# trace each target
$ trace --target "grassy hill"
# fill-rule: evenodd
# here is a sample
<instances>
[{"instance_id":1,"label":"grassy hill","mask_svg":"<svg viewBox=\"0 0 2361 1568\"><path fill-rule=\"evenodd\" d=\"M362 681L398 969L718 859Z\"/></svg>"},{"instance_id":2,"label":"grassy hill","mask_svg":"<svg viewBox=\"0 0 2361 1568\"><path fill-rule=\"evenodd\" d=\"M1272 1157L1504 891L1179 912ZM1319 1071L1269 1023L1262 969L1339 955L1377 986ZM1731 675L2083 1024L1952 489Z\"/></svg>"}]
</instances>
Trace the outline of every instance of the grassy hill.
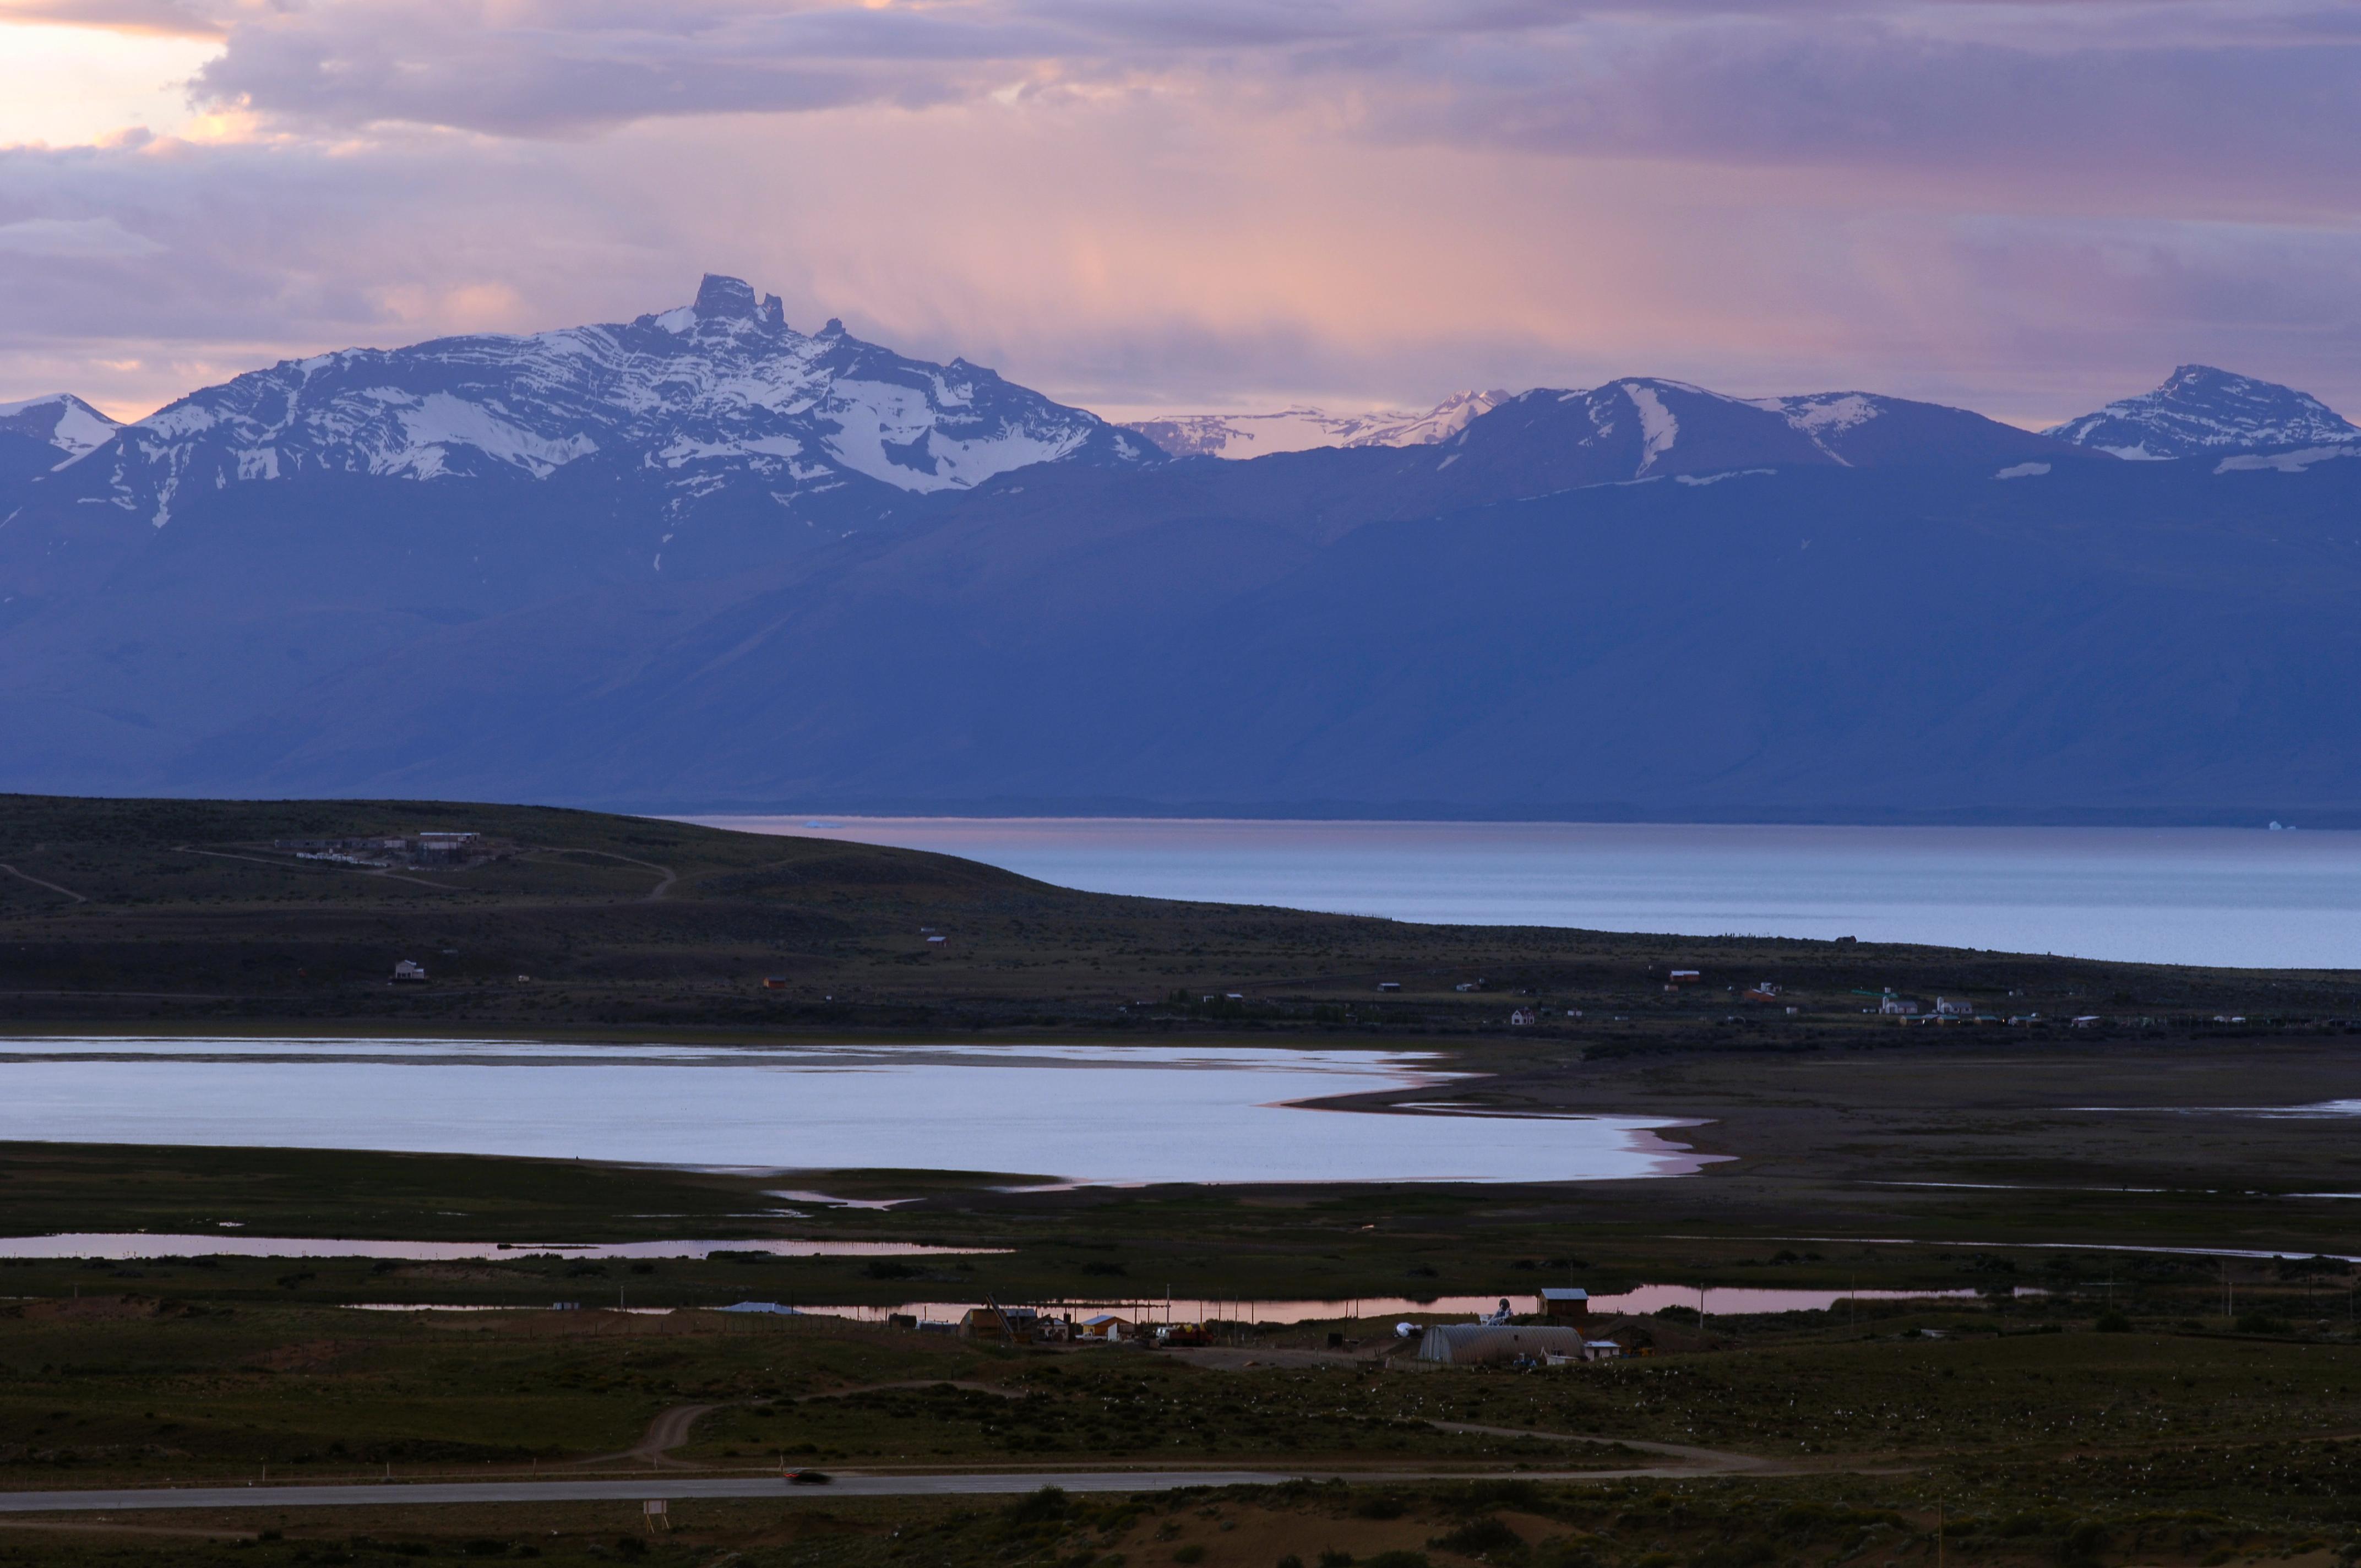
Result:
<instances>
[{"instance_id":1,"label":"grassy hill","mask_svg":"<svg viewBox=\"0 0 2361 1568\"><path fill-rule=\"evenodd\" d=\"M335 1023L394 1026L968 1029L991 1027L1411 1033L1628 1042L1821 1036L1894 1026L1861 1011L1880 990L1969 997L1984 1014L2100 1016L2115 1032L2206 1032L2217 1012L2316 1029L2361 1014L2361 984L2350 974L2190 970L1849 942L1637 936L1544 928L1455 927L1072 892L950 856L554 808L399 801L221 802L0 795L0 1022ZM466 867L359 866L302 858L287 842L423 833L476 831L489 850ZM1778 1005L1744 1004L1739 992L1766 978L1785 988ZM389 983L402 959L427 969L426 985ZM1702 983L1667 991L1672 968L1703 970ZM1510 1029L1515 1006L1539 1009L1537 1025Z\"/></svg>"}]
</instances>

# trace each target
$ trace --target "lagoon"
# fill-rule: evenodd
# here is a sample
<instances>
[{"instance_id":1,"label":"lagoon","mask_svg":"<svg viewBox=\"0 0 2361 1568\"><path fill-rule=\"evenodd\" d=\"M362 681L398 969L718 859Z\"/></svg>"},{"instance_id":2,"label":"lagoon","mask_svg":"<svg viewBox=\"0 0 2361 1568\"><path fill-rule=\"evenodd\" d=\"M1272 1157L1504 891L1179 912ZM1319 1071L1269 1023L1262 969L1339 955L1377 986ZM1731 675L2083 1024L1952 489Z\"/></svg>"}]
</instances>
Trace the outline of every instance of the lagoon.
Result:
<instances>
[{"instance_id":1,"label":"lagoon","mask_svg":"<svg viewBox=\"0 0 2361 1568\"><path fill-rule=\"evenodd\" d=\"M561 1157L776 1171L884 1168L1009 1173L1015 1184L1072 1183L1568 1180L1684 1175L1706 1163L1667 1133L1685 1124L1626 1116L1389 1113L1315 1108L1305 1101L1449 1083L1459 1076L1425 1055L1395 1051L1167 1046L600 1046L482 1040L58 1036L0 1041L0 1140L346 1148Z\"/></svg>"},{"instance_id":2,"label":"lagoon","mask_svg":"<svg viewBox=\"0 0 2361 1568\"><path fill-rule=\"evenodd\" d=\"M1292 907L1444 924L1529 925L1664 934L1839 938L2146 962L2256 967L2361 968L2361 832L2294 829L1874 827L1082 818L1037 819L740 817L695 817L716 826L924 849L971 858L1064 886L1105 893Z\"/></svg>"}]
</instances>

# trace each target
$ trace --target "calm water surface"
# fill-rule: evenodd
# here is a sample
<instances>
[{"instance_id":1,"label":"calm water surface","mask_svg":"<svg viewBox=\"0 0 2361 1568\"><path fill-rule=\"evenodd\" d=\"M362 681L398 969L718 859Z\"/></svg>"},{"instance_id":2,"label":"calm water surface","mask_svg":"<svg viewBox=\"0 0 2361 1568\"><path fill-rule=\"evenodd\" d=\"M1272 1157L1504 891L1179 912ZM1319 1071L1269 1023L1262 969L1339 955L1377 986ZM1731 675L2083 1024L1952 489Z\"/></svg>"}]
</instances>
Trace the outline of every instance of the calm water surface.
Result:
<instances>
[{"instance_id":1,"label":"calm water surface","mask_svg":"<svg viewBox=\"0 0 2361 1568\"><path fill-rule=\"evenodd\" d=\"M1297 1101L1449 1082L1455 1076L1426 1058L1400 1052L1187 1047L621 1047L430 1040L73 1038L0 1039L0 1139L380 1149L565 1157L776 1170L879 1168L1007 1173L1073 1182L1519 1181L1686 1174L1704 1162L1658 1130L1681 1125L1662 1118L1375 1113L1304 1108Z\"/></svg>"},{"instance_id":2,"label":"calm water surface","mask_svg":"<svg viewBox=\"0 0 2361 1568\"><path fill-rule=\"evenodd\" d=\"M719 826L919 848L961 855L1066 886L1112 893L1298 907L1426 922L1551 926L1673 934L1838 937L2157 962L2272 967L2361 967L2361 832L2300 830L1938 828L730 817L698 818Z\"/></svg>"}]
</instances>

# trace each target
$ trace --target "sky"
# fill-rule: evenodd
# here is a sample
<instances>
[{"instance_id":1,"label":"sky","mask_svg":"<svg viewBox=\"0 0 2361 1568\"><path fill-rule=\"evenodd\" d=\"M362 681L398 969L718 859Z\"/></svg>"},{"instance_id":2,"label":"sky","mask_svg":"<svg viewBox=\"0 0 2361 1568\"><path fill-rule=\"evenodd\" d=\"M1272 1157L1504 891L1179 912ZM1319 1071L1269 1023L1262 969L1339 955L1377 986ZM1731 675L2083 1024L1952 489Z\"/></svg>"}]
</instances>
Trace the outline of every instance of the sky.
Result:
<instances>
[{"instance_id":1,"label":"sky","mask_svg":"<svg viewBox=\"0 0 2361 1568\"><path fill-rule=\"evenodd\" d=\"M1860 389L1939 400L2037 426L2147 388L2191 360L2285 381L2361 412L2361 0L1684 0L1605 5L1508 0L0 0L0 401L66 389L127 418L246 369L328 348L622 319L686 302L706 270L745 276L807 330L829 317L907 354L968 359L1100 412L1426 406L1459 388L1587 386L1622 375L1664 375L1744 395Z\"/></svg>"}]
</instances>

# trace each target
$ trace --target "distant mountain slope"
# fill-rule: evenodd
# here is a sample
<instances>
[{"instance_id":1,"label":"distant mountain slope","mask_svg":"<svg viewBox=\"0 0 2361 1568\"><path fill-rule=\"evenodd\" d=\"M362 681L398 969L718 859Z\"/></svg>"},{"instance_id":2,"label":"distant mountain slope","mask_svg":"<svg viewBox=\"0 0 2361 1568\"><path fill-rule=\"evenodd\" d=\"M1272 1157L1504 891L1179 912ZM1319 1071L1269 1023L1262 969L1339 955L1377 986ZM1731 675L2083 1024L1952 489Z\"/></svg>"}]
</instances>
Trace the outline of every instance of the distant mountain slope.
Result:
<instances>
[{"instance_id":1,"label":"distant mountain slope","mask_svg":"<svg viewBox=\"0 0 2361 1568\"><path fill-rule=\"evenodd\" d=\"M2289 388L2201 365L2182 365L2158 388L2063 423L2046 433L2062 441L2133 460L2175 458L2361 441L2361 431L2316 398Z\"/></svg>"},{"instance_id":2,"label":"distant mountain slope","mask_svg":"<svg viewBox=\"0 0 2361 1568\"><path fill-rule=\"evenodd\" d=\"M1209 516L1119 527L1098 507L1066 516L1043 547L1012 552L1003 523L961 515L721 605L622 620L560 604L436 631L168 762L172 788L298 794L432 784L438 793L674 807L1057 811L1094 809L1803 819L2361 820L2361 634L2348 610L2361 580L2352 530L2361 465L2283 475L2100 462L2005 481L1994 471L1802 466L1711 485L1602 485L1444 516L1367 524L1321 544L1288 529Z\"/></svg>"},{"instance_id":3,"label":"distant mountain slope","mask_svg":"<svg viewBox=\"0 0 2361 1568\"><path fill-rule=\"evenodd\" d=\"M1173 456L1216 456L1234 460L1323 447L1404 446L1433 444L1453 434L1512 395L1497 391L1459 391L1423 413L1392 410L1341 416L1304 406L1270 413L1239 414L1175 414L1126 423L1125 428L1139 433Z\"/></svg>"},{"instance_id":4,"label":"distant mountain slope","mask_svg":"<svg viewBox=\"0 0 2361 1568\"><path fill-rule=\"evenodd\" d=\"M2074 455L2061 443L1963 410L1854 390L1759 400L1755 406L1781 413L1787 422L1840 462L1852 466L1940 463L2014 463Z\"/></svg>"}]
</instances>

